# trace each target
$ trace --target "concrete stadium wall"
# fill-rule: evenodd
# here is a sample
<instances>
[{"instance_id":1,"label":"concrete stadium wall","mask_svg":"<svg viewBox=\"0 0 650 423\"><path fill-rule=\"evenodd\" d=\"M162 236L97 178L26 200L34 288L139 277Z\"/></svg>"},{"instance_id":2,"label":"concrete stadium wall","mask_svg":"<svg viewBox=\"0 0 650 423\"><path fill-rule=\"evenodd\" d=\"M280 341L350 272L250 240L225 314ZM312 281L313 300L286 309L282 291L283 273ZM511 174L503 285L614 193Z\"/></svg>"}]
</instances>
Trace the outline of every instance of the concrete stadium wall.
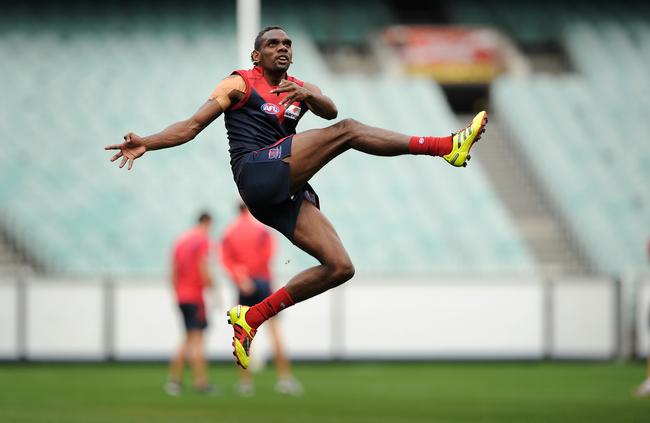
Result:
<instances>
[{"instance_id":1,"label":"concrete stadium wall","mask_svg":"<svg viewBox=\"0 0 650 423\"><path fill-rule=\"evenodd\" d=\"M600 278L557 278L550 281L532 277L473 278L451 277L431 279L357 279L339 288L295 306L280 316L289 354L294 358L323 360L334 359L611 359L619 354L619 285L612 280ZM167 359L182 336L182 326L168 282L161 280L77 280L29 278L21 281L6 277L0 277L0 358L39 360L153 360ZM211 326L206 342L211 359L231 360L230 329L226 322L225 310L237 301L231 284L221 284L214 294L209 296ZM262 328L254 346L258 356L265 356L271 349ZM640 290L639 303L650 304L650 283L645 283ZM638 328L647 328L647 309L638 311ZM646 353L639 347L637 354Z\"/></svg>"},{"instance_id":2,"label":"concrete stadium wall","mask_svg":"<svg viewBox=\"0 0 650 423\"><path fill-rule=\"evenodd\" d=\"M637 357L647 357L650 353L650 276L646 276L639 281L635 297L637 302L636 305L636 312L634 317L636 324L636 353Z\"/></svg>"}]
</instances>

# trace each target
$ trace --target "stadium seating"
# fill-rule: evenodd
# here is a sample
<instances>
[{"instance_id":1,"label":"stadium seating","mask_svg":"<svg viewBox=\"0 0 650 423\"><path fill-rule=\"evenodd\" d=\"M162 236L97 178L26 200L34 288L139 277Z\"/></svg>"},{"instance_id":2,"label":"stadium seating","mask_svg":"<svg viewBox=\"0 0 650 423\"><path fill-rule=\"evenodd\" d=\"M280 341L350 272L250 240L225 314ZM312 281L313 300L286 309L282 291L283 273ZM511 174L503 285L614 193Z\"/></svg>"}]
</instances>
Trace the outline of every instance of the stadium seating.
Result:
<instances>
[{"instance_id":1,"label":"stadium seating","mask_svg":"<svg viewBox=\"0 0 650 423\"><path fill-rule=\"evenodd\" d=\"M561 0L547 0L541 5L539 1L527 0L514 1L510 0L499 0L486 2L479 0L459 0L449 3L451 20L456 23L493 26L500 28L523 44L541 44L561 40L564 27L579 21L598 23L605 21L623 23L650 19L650 8L647 1L640 0L628 0L622 4L605 0L600 0L568 2Z\"/></svg>"},{"instance_id":2,"label":"stadium seating","mask_svg":"<svg viewBox=\"0 0 650 423\"><path fill-rule=\"evenodd\" d=\"M66 23L72 17L45 5L46 21L36 24L32 19L14 19L26 10L1 19L0 56L12 58L0 62L4 112L0 114L0 128L4 146L0 154L0 216L3 226L49 270L63 274L151 275L165 273L171 241L205 208L217 215L216 235L233 215L238 197L230 172L224 124L214 123L191 144L174 150L150 153L129 172L110 164L103 145L119 142L126 131L148 134L193 113L221 78L231 71L237 58L232 22L209 8L184 16L175 16L164 8L154 14L136 5L127 6L132 23L123 21L104 3L105 18L87 22L82 19L73 31ZM338 229L359 271L368 274L420 274L437 272L522 271L536 266L488 183L478 162L463 170L453 169L437 159L405 157L377 160L352 151L327 166L312 182L322 197L322 207ZM371 124L409 133L444 134L465 124L456 122L439 88L430 81L331 75L299 18L289 14L287 27L295 41L295 74L313 82L337 100L341 118L352 117ZM277 270L283 274L299 270L314 261L283 240ZM307 116L301 129L324 126L325 121ZM357 5L350 5L347 14L358 13Z\"/></svg>"},{"instance_id":3,"label":"stadium seating","mask_svg":"<svg viewBox=\"0 0 650 423\"><path fill-rule=\"evenodd\" d=\"M648 223L650 219L650 192L647 185L650 180L650 145L639 131L649 119L650 74L647 73L650 47L650 22L620 24L610 20L599 24L583 22L567 26L563 34L567 49L580 74L559 77L545 76L519 80L504 77L494 85L493 101L501 118L505 120L538 176L569 222L569 226L592 261L595 270L614 273L647 266Z\"/></svg>"},{"instance_id":4,"label":"stadium seating","mask_svg":"<svg viewBox=\"0 0 650 423\"><path fill-rule=\"evenodd\" d=\"M359 0L352 2L344 0L333 0L326 2L302 2L298 11L294 3L276 0L262 2L263 24L270 25L277 25L281 22L284 27L301 26L314 42L321 43L357 44L365 42L370 35L393 21L387 1Z\"/></svg>"}]
</instances>

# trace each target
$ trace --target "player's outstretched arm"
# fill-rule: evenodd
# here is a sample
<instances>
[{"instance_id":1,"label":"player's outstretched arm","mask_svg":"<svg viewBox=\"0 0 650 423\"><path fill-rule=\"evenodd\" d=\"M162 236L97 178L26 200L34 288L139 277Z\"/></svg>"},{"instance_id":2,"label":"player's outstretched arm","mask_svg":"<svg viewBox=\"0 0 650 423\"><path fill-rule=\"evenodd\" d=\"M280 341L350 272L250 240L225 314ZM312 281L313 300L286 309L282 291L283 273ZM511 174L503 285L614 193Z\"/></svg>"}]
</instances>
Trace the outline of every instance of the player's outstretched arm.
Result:
<instances>
[{"instance_id":1,"label":"player's outstretched arm","mask_svg":"<svg viewBox=\"0 0 650 423\"><path fill-rule=\"evenodd\" d=\"M133 162L140 157L147 151L174 147L185 143L193 139L206 127L223 113L223 109L219 102L214 99L209 99L191 118L175 123L158 133L145 137L141 137L133 133L125 134L123 143L106 146L104 150L121 150L109 159L113 162L121 158L119 166L121 169L127 162L129 171L133 166Z\"/></svg>"},{"instance_id":2,"label":"player's outstretched arm","mask_svg":"<svg viewBox=\"0 0 650 423\"><path fill-rule=\"evenodd\" d=\"M298 101L304 102L313 113L320 117L327 119L336 119L338 112L336 105L329 97L325 96L317 86L306 82L302 87L295 83L287 80L282 80L278 87L270 92L277 93L288 92L287 96L280 103L281 106L286 106Z\"/></svg>"}]
</instances>

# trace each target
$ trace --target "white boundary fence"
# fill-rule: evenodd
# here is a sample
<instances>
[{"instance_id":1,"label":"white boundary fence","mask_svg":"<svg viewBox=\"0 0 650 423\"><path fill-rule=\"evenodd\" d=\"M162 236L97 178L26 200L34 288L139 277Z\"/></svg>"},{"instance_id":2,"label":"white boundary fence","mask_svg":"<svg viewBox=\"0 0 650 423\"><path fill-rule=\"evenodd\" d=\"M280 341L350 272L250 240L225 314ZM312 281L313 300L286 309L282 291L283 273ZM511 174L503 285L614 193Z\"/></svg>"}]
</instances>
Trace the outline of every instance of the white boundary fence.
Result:
<instances>
[{"instance_id":1,"label":"white boundary fence","mask_svg":"<svg viewBox=\"0 0 650 423\"><path fill-rule=\"evenodd\" d=\"M599 359L629 358L633 352L639 357L648 353L648 316L650 312L650 278L634 277L622 285L634 287L629 291L621 290L621 284L609 278L563 277L505 277L439 277L428 279L396 278L386 279L356 279L334 290L293 307L282 314L282 325L289 353L293 358L322 360L343 359ZM167 360L182 335L181 321L168 284L162 280L86 280L26 278L2 276L0 280L0 358L7 360ZM217 290L220 301L211 296L211 324L207 339L209 358L230 361L230 328L226 323L225 310L237 300L231 285L222 283ZM268 350L268 341L262 335L253 348L263 352Z\"/></svg>"}]
</instances>

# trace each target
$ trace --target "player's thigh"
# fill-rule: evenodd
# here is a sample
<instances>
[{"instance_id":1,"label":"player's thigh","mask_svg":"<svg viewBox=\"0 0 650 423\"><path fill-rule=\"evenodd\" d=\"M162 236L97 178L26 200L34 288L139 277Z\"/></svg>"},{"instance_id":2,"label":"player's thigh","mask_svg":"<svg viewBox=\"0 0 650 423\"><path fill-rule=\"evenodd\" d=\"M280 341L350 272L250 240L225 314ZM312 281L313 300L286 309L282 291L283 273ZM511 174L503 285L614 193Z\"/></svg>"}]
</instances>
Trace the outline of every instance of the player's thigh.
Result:
<instances>
[{"instance_id":1,"label":"player's thigh","mask_svg":"<svg viewBox=\"0 0 650 423\"><path fill-rule=\"evenodd\" d=\"M204 331L201 329L190 329L187 333L187 337L189 342L191 346L195 347L199 347L202 345L203 341Z\"/></svg>"},{"instance_id":2,"label":"player's thigh","mask_svg":"<svg viewBox=\"0 0 650 423\"><path fill-rule=\"evenodd\" d=\"M329 264L352 265L349 256L343 245L342 241L331 223L319 209L311 203L305 200L301 206L294 232L294 244L317 259L323 264Z\"/></svg>"},{"instance_id":3,"label":"player's thigh","mask_svg":"<svg viewBox=\"0 0 650 423\"><path fill-rule=\"evenodd\" d=\"M291 155L283 160L290 164L290 177L291 193L309 181L314 174L330 161L348 148L345 124L339 123L326 128L309 130L295 135L292 138Z\"/></svg>"}]
</instances>

